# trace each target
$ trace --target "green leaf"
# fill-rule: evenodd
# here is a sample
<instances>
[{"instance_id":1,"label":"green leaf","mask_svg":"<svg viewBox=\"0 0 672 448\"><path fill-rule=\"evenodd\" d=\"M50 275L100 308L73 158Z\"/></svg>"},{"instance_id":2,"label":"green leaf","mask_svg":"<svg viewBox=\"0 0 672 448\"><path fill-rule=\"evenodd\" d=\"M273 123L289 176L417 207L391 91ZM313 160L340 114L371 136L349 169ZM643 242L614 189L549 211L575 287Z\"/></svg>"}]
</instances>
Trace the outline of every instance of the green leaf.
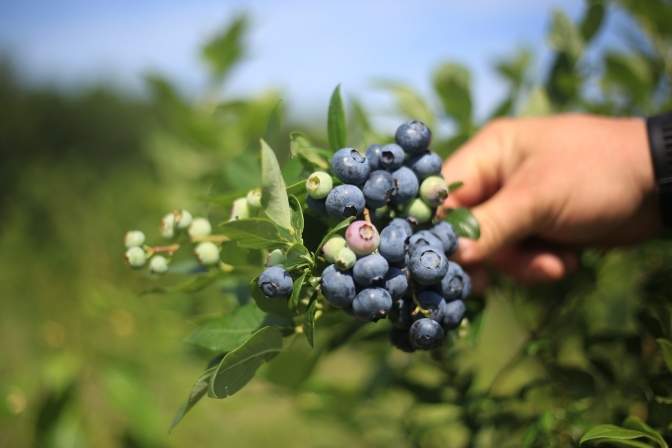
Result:
<instances>
[{"instance_id":1,"label":"green leaf","mask_svg":"<svg viewBox=\"0 0 672 448\"><path fill-rule=\"evenodd\" d=\"M397 106L401 113L410 118L420 120L427 124L430 128L434 127L436 120L434 115L428 103L416 92L410 87L398 82L385 80L375 81L374 85L391 93L396 98Z\"/></svg>"},{"instance_id":2,"label":"green leaf","mask_svg":"<svg viewBox=\"0 0 672 448\"><path fill-rule=\"evenodd\" d=\"M289 308L296 309L300 303L301 298L301 294L304 284L306 277L310 271L306 270L295 280L294 280L292 293L289 299Z\"/></svg>"},{"instance_id":3,"label":"green leaf","mask_svg":"<svg viewBox=\"0 0 672 448\"><path fill-rule=\"evenodd\" d=\"M262 194L262 203L264 207L266 215L279 226L289 230L291 229L291 211L289 206L285 183L276 157L274 152L262 138L261 145Z\"/></svg>"},{"instance_id":4,"label":"green leaf","mask_svg":"<svg viewBox=\"0 0 672 448\"><path fill-rule=\"evenodd\" d=\"M240 15L233 20L229 26L202 47L201 55L209 67L212 75L216 81L220 81L224 79L231 69L244 55L243 37L247 31L248 23L246 16Z\"/></svg>"},{"instance_id":5,"label":"green leaf","mask_svg":"<svg viewBox=\"0 0 672 448\"><path fill-rule=\"evenodd\" d=\"M598 32L604 21L606 10L604 0L587 0L587 9L579 25L579 32L584 42L589 42Z\"/></svg>"},{"instance_id":6,"label":"green leaf","mask_svg":"<svg viewBox=\"0 0 672 448\"><path fill-rule=\"evenodd\" d=\"M555 50L559 52L563 52L575 59L579 57L583 49L583 40L579 30L569 17L562 10L554 10L552 16L552 20L548 38L550 46Z\"/></svg>"},{"instance_id":7,"label":"green leaf","mask_svg":"<svg viewBox=\"0 0 672 448\"><path fill-rule=\"evenodd\" d=\"M303 213L301 205L299 201L295 196L291 195L289 198L289 203L291 211L291 222L294 234L298 241L301 241L301 237L303 233L304 227L304 220Z\"/></svg>"},{"instance_id":8,"label":"green leaf","mask_svg":"<svg viewBox=\"0 0 672 448\"><path fill-rule=\"evenodd\" d=\"M459 64L451 63L447 63L440 66L433 75L433 85L441 101L443 108L447 115L455 121L459 127L461 132L469 131L472 127L472 113L471 80L470 73L467 68Z\"/></svg>"},{"instance_id":9,"label":"green leaf","mask_svg":"<svg viewBox=\"0 0 672 448\"><path fill-rule=\"evenodd\" d=\"M213 367L206 370L202 373L194 384L185 403L179 408L171 423L170 430L174 429L189 411L207 392L212 375L215 371L217 367Z\"/></svg>"},{"instance_id":10,"label":"green leaf","mask_svg":"<svg viewBox=\"0 0 672 448\"><path fill-rule=\"evenodd\" d=\"M312 348L314 346L315 328L316 314L318 310L317 307L318 299L313 300L305 314L304 319L304 333L309 344Z\"/></svg>"},{"instance_id":11,"label":"green leaf","mask_svg":"<svg viewBox=\"0 0 672 448\"><path fill-rule=\"evenodd\" d=\"M160 286L147 289L141 292L141 295L156 294L185 293L190 294L198 292L206 288L212 284L218 279L221 272L217 270L211 270L206 273L192 276L189 278L175 285L169 286Z\"/></svg>"},{"instance_id":12,"label":"green leaf","mask_svg":"<svg viewBox=\"0 0 672 448\"><path fill-rule=\"evenodd\" d=\"M281 234L277 226L267 219L253 218L244 219L229 221L220 225L221 233L232 240L241 247L256 249L263 249L275 247L283 245L287 243Z\"/></svg>"},{"instance_id":13,"label":"green leaf","mask_svg":"<svg viewBox=\"0 0 672 448\"><path fill-rule=\"evenodd\" d=\"M305 193L306 189L305 188L305 182L306 181L302 180L288 186L287 189L287 194L290 195L299 195L303 193Z\"/></svg>"},{"instance_id":14,"label":"green leaf","mask_svg":"<svg viewBox=\"0 0 672 448\"><path fill-rule=\"evenodd\" d=\"M209 320L195 330L186 340L187 343L199 346L212 351L227 352L239 346L253 331L257 329L264 319L265 315L255 304L251 303L238 308L232 313L216 319Z\"/></svg>"},{"instance_id":15,"label":"green leaf","mask_svg":"<svg viewBox=\"0 0 672 448\"><path fill-rule=\"evenodd\" d=\"M325 170L329 170L329 160L331 156L330 152L324 149L319 148L312 144L304 134L297 132L292 132L290 135L290 153L292 157L298 157L310 166L312 169Z\"/></svg>"},{"instance_id":16,"label":"green leaf","mask_svg":"<svg viewBox=\"0 0 672 448\"><path fill-rule=\"evenodd\" d=\"M465 184L461 181L457 181L453 182L448 185L448 189L449 193L451 193L463 187L464 185Z\"/></svg>"},{"instance_id":17,"label":"green leaf","mask_svg":"<svg viewBox=\"0 0 672 448\"><path fill-rule=\"evenodd\" d=\"M543 88L537 87L530 92L528 97L519 114L521 116L544 116L549 115L553 112L551 103L546 92Z\"/></svg>"},{"instance_id":18,"label":"green leaf","mask_svg":"<svg viewBox=\"0 0 672 448\"><path fill-rule=\"evenodd\" d=\"M664 361L668 369L672 372L672 341L662 338L658 338L657 341L661 351Z\"/></svg>"},{"instance_id":19,"label":"green leaf","mask_svg":"<svg viewBox=\"0 0 672 448\"><path fill-rule=\"evenodd\" d=\"M312 256L309 250L302 244L296 243L287 250L285 266L286 270L291 271L305 267L313 268Z\"/></svg>"},{"instance_id":20,"label":"green leaf","mask_svg":"<svg viewBox=\"0 0 672 448\"><path fill-rule=\"evenodd\" d=\"M348 217L337 224L325 234L318 247L315 252L316 254L319 253L322 247L330 238L343 230L349 226L355 219L355 217Z\"/></svg>"},{"instance_id":21,"label":"green leaf","mask_svg":"<svg viewBox=\"0 0 672 448\"><path fill-rule=\"evenodd\" d=\"M278 100L274 107L271 110L268 117L266 128L264 134L264 139L268 141L276 141L275 139L279 137L283 127L284 110L282 101Z\"/></svg>"},{"instance_id":22,"label":"green leaf","mask_svg":"<svg viewBox=\"0 0 672 448\"><path fill-rule=\"evenodd\" d=\"M647 433L637 430L628 429L609 424L595 426L587 431L580 440L580 446L589 443L594 444L609 443L613 445L619 444L622 446L647 447L650 445L634 440L636 439L645 438L653 441L657 441Z\"/></svg>"},{"instance_id":23,"label":"green leaf","mask_svg":"<svg viewBox=\"0 0 672 448\"><path fill-rule=\"evenodd\" d=\"M242 345L225 355L211 376L208 393L211 398L225 398L234 394L243 388L254 376L260 366L281 352L282 346L282 336L278 329L271 327L263 327L250 336Z\"/></svg>"},{"instance_id":24,"label":"green leaf","mask_svg":"<svg viewBox=\"0 0 672 448\"><path fill-rule=\"evenodd\" d=\"M449 211L445 219L445 220L451 224L458 235L467 238L477 240L480 236L480 227L478 222L469 209L465 208L457 208Z\"/></svg>"},{"instance_id":25,"label":"green leaf","mask_svg":"<svg viewBox=\"0 0 672 448\"><path fill-rule=\"evenodd\" d=\"M344 108L340 92L340 84L334 90L331 97L328 110L328 118L327 122L328 134L328 138L331 149L335 151L346 146L347 144L347 133Z\"/></svg>"},{"instance_id":26,"label":"green leaf","mask_svg":"<svg viewBox=\"0 0 672 448\"><path fill-rule=\"evenodd\" d=\"M268 313L284 317L291 317L294 316L288 306L288 299L278 298L269 298L264 296L257 284L258 276L251 280L249 286L252 297L258 307L262 310Z\"/></svg>"},{"instance_id":27,"label":"green leaf","mask_svg":"<svg viewBox=\"0 0 672 448\"><path fill-rule=\"evenodd\" d=\"M648 425L636 416L630 416L625 419L623 426L629 429L638 430L648 434L651 438L652 437L661 448L668 448L667 442L665 441L660 433Z\"/></svg>"}]
</instances>

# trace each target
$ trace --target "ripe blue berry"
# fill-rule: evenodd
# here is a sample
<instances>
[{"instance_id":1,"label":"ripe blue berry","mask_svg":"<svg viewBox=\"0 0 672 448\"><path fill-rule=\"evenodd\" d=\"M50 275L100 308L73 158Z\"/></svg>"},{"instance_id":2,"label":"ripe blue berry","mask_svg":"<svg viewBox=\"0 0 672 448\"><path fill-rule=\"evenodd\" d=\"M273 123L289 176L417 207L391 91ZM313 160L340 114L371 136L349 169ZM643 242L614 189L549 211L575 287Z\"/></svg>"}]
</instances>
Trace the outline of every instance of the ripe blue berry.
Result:
<instances>
[{"instance_id":1,"label":"ripe blue berry","mask_svg":"<svg viewBox=\"0 0 672 448\"><path fill-rule=\"evenodd\" d=\"M365 207L365 199L361 190L353 185L346 184L337 186L331 190L326 199L325 205L327 213L333 217L341 219L351 216L357 216L361 214Z\"/></svg>"},{"instance_id":2,"label":"ripe blue berry","mask_svg":"<svg viewBox=\"0 0 672 448\"><path fill-rule=\"evenodd\" d=\"M371 144L367 149L365 154L367 159L369 163L370 169L372 171L382 169L380 165L379 159L382 147L382 145L378 144Z\"/></svg>"},{"instance_id":3,"label":"ripe blue berry","mask_svg":"<svg viewBox=\"0 0 672 448\"><path fill-rule=\"evenodd\" d=\"M413 171L420 181L432 175L437 175L441 172L442 160L438 154L434 152L428 151L413 157L409 160L408 165Z\"/></svg>"},{"instance_id":4,"label":"ripe blue berry","mask_svg":"<svg viewBox=\"0 0 672 448\"><path fill-rule=\"evenodd\" d=\"M365 182L370 172L370 167L367 158L361 154L354 148L342 148L333 155L331 162L331 168L336 176L344 183L348 184L361 185Z\"/></svg>"},{"instance_id":5,"label":"ripe blue berry","mask_svg":"<svg viewBox=\"0 0 672 448\"><path fill-rule=\"evenodd\" d=\"M465 303L461 300L455 300L455 301L444 303L442 307L442 320L441 322L445 329L453 329L457 328L463 319L465 315L466 309Z\"/></svg>"},{"instance_id":6,"label":"ripe blue berry","mask_svg":"<svg viewBox=\"0 0 672 448\"><path fill-rule=\"evenodd\" d=\"M409 299L397 299L393 301L393 305L389 313L388 317L392 323L393 327L400 329L408 330L416 318L413 313L416 308L415 303Z\"/></svg>"},{"instance_id":7,"label":"ripe blue berry","mask_svg":"<svg viewBox=\"0 0 672 448\"><path fill-rule=\"evenodd\" d=\"M433 247L443 251L443 246L442 242L436 235L431 232L427 230L421 230L412 235L408 240L408 244L409 252L413 252L419 248L428 247Z\"/></svg>"},{"instance_id":8,"label":"ripe blue berry","mask_svg":"<svg viewBox=\"0 0 672 448\"><path fill-rule=\"evenodd\" d=\"M392 299L388 292L382 288L367 288L358 293L353 301L352 305L353 313L357 318L370 321L376 321L385 317L392 307Z\"/></svg>"},{"instance_id":9,"label":"ripe blue berry","mask_svg":"<svg viewBox=\"0 0 672 448\"><path fill-rule=\"evenodd\" d=\"M411 154L416 154L427 150L431 141L431 131L422 121L413 120L399 126L395 134L395 140L405 151Z\"/></svg>"},{"instance_id":10,"label":"ripe blue berry","mask_svg":"<svg viewBox=\"0 0 672 448\"><path fill-rule=\"evenodd\" d=\"M418 249L411 254L408 267L414 280L421 285L431 285L439 283L446 273L448 269L448 261L441 249L437 249L433 247L427 247Z\"/></svg>"},{"instance_id":11,"label":"ripe blue berry","mask_svg":"<svg viewBox=\"0 0 672 448\"><path fill-rule=\"evenodd\" d=\"M378 248L381 255L391 263L401 263L404 261L406 252L406 242L407 238L406 229L401 226L397 226L389 225L383 229L380 235L380 244Z\"/></svg>"},{"instance_id":12,"label":"ripe blue berry","mask_svg":"<svg viewBox=\"0 0 672 448\"><path fill-rule=\"evenodd\" d=\"M458 243L457 236L451 224L447 222L443 221L438 223L431 228L431 233L435 235L442 243L444 252L449 256L453 254L457 248Z\"/></svg>"},{"instance_id":13,"label":"ripe blue berry","mask_svg":"<svg viewBox=\"0 0 672 448\"><path fill-rule=\"evenodd\" d=\"M376 170L370 174L363 187L363 192L368 206L373 209L381 207L387 204L394 195L396 191L396 187L394 179L392 175L386 171L380 170Z\"/></svg>"},{"instance_id":14,"label":"ripe blue berry","mask_svg":"<svg viewBox=\"0 0 672 448\"><path fill-rule=\"evenodd\" d=\"M324 199L333 188L333 181L331 176L327 173L323 171L315 171L306 179L306 191L309 196L315 199Z\"/></svg>"},{"instance_id":15,"label":"ripe blue berry","mask_svg":"<svg viewBox=\"0 0 672 448\"><path fill-rule=\"evenodd\" d=\"M389 171L393 171L401 167L405 161L406 155L403 149L399 145L392 143L394 144L388 144L380 148L379 163L380 168Z\"/></svg>"},{"instance_id":16,"label":"ripe blue berry","mask_svg":"<svg viewBox=\"0 0 672 448\"><path fill-rule=\"evenodd\" d=\"M385 277L384 282L385 288L394 300L403 298L409 290L409 280L408 271L405 269L401 269L394 267L390 267Z\"/></svg>"},{"instance_id":17,"label":"ripe blue berry","mask_svg":"<svg viewBox=\"0 0 672 448\"><path fill-rule=\"evenodd\" d=\"M410 338L408 330L393 328L389 334L389 339L391 344L395 347L402 351L409 353L416 351L410 343Z\"/></svg>"},{"instance_id":18,"label":"ripe blue berry","mask_svg":"<svg viewBox=\"0 0 672 448\"><path fill-rule=\"evenodd\" d=\"M439 176L431 176L424 179L420 187L420 196L429 206L435 207L441 204L447 197L449 192L448 187L444 179Z\"/></svg>"},{"instance_id":19,"label":"ripe blue berry","mask_svg":"<svg viewBox=\"0 0 672 448\"><path fill-rule=\"evenodd\" d=\"M429 311L429 317L441 324L444 317L444 307L446 303L443 297L437 292L433 290L424 290L417 294L417 298L418 302L422 308Z\"/></svg>"},{"instance_id":20,"label":"ripe blue berry","mask_svg":"<svg viewBox=\"0 0 672 448\"><path fill-rule=\"evenodd\" d=\"M342 272L333 265L329 265L323 270L321 278L321 290L327 301L333 306L339 308L350 308L355 297L356 293L356 288L354 280L350 272Z\"/></svg>"},{"instance_id":21,"label":"ripe blue berry","mask_svg":"<svg viewBox=\"0 0 672 448\"><path fill-rule=\"evenodd\" d=\"M449 260L447 272L441 280L441 289L443 295L447 301L460 300L466 299L471 290L471 281L469 277L460 266L460 265Z\"/></svg>"},{"instance_id":22,"label":"ripe blue berry","mask_svg":"<svg viewBox=\"0 0 672 448\"><path fill-rule=\"evenodd\" d=\"M424 350L428 350L436 348L440 346L444 338L445 334L440 324L434 320L429 318L421 318L412 324L409 331L411 345L417 349Z\"/></svg>"},{"instance_id":23,"label":"ripe blue berry","mask_svg":"<svg viewBox=\"0 0 672 448\"><path fill-rule=\"evenodd\" d=\"M371 254L357 260L353 268L353 275L357 284L365 287L382 283L389 269L389 264L380 254Z\"/></svg>"},{"instance_id":24,"label":"ripe blue berry","mask_svg":"<svg viewBox=\"0 0 672 448\"><path fill-rule=\"evenodd\" d=\"M390 226L394 226L402 228L408 238L409 237L413 234L413 228L410 222L407 220L403 218L395 218L387 225Z\"/></svg>"},{"instance_id":25,"label":"ripe blue berry","mask_svg":"<svg viewBox=\"0 0 672 448\"><path fill-rule=\"evenodd\" d=\"M293 280L287 271L281 267L277 266L273 266L265 269L258 278L258 286L266 297L271 298L286 298L291 295L293 288Z\"/></svg>"},{"instance_id":26,"label":"ripe blue berry","mask_svg":"<svg viewBox=\"0 0 672 448\"><path fill-rule=\"evenodd\" d=\"M345 237L348 247L354 251L357 255L362 256L370 254L379 247L380 239L379 233L374 225L366 221L360 220L351 223L346 230Z\"/></svg>"},{"instance_id":27,"label":"ripe blue berry","mask_svg":"<svg viewBox=\"0 0 672 448\"><path fill-rule=\"evenodd\" d=\"M404 204L412 200L417 196L419 189L419 183L418 179L411 169L407 167L402 167L391 173L396 184L396 193L392 201L396 204Z\"/></svg>"}]
</instances>

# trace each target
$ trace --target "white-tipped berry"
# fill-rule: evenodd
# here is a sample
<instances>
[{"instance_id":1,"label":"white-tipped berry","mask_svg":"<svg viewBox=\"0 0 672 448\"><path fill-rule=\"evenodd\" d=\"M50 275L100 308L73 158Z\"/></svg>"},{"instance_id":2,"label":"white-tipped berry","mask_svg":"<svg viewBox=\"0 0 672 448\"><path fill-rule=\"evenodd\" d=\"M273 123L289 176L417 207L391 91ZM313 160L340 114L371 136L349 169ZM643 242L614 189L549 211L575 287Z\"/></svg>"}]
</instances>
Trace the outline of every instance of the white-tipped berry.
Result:
<instances>
[{"instance_id":1,"label":"white-tipped berry","mask_svg":"<svg viewBox=\"0 0 672 448\"><path fill-rule=\"evenodd\" d=\"M175 217L174 213L169 213L163 217L161 221L160 230L161 236L167 239L173 238L175 233Z\"/></svg>"},{"instance_id":2,"label":"white-tipped berry","mask_svg":"<svg viewBox=\"0 0 672 448\"><path fill-rule=\"evenodd\" d=\"M253 209L257 209L261 208L262 204L261 202L262 198L262 194L261 189L257 188L249 191L246 196L246 200L249 207Z\"/></svg>"},{"instance_id":3,"label":"white-tipped berry","mask_svg":"<svg viewBox=\"0 0 672 448\"><path fill-rule=\"evenodd\" d=\"M126 233L124 240L125 245L127 248L136 247L142 246L145 241L145 236L143 232L138 230L131 230Z\"/></svg>"},{"instance_id":4,"label":"white-tipped berry","mask_svg":"<svg viewBox=\"0 0 672 448\"><path fill-rule=\"evenodd\" d=\"M230 221L249 218L250 214L250 209L246 198L237 198L233 203L231 214Z\"/></svg>"},{"instance_id":5,"label":"white-tipped berry","mask_svg":"<svg viewBox=\"0 0 672 448\"><path fill-rule=\"evenodd\" d=\"M168 269L168 260L164 256L160 255L155 255L150 259L149 264L149 268L150 272L157 274L161 274L165 273Z\"/></svg>"},{"instance_id":6,"label":"white-tipped berry","mask_svg":"<svg viewBox=\"0 0 672 448\"><path fill-rule=\"evenodd\" d=\"M125 256L127 262L130 266L134 268L138 268L142 267L145 263L147 258L145 251L141 248L136 246L130 248L126 251Z\"/></svg>"},{"instance_id":7,"label":"white-tipped berry","mask_svg":"<svg viewBox=\"0 0 672 448\"><path fill-rule=\"evenodd\" d=\"M174 212L176 228L180 229L185 229L189 227L192 221L192 216L190 212L184 209L180 210Z\"/></svg>"},{"instance_id":8,"label":"white-tipped berry","mask_svg":"<svg viewBox=\"0 0 672 448\"><path fill-rule=\"evenodd\" d=\"M332 178L328 173L321 171L315 171L306 179L306 188L308 195L314 199L324 199L333 188L333 182Z\"/></svg>"},{"instance_id":9,"label":"white-tipped berry","mask_svg":"<svg viewBox=\"0 0 672 448\"><path fill-rule=\"evenodd\" d=\"M326 260L330 263L335 263L338 255L341 250L346 247L346 242L344 238L338 235L330 238L322 247L322 251Z\"/></svg>"},{"instance_id":10,"label":"white-tipped berry","mask_svg":"<svg viewBox=\"0 0 672 448\"><path fill-rule=\"evenodd\" d=\"M217 245L211 242L207 241L198 244L195 248L195 253L197 258L201 264L206 265L213 265L219 262L220 249Z\"/></svg>"},{"instance_id":11,"label":"white-tipped berry","mask_svg":"<svg viewBox=\"0 0 672 448\"><path fill-rule=\"evenodd\" d=\"M212 228L210 223L207 218L197 217L199 218L194 218L188 230L188 232L192 240L205 237L211 234Z\"/></svg>"},{"instance_id":12,"label":"white-tipped berry","mask_svg":"<svg viewBox=\"0 0 672 448\"><path fill-rule=\"evenodd\" d=\"M339 269L343 270L347 270L352 268L357 260L356 254L348 247L344 247L344 248L340 250L338 254L334 263Z\"/></svg>"},{"instance_id":13,"label":"white-tipped berry","mask_svg":"<svg viewBox=\"0 0 672 448\"><path fill-rule=\"evenodd\" d=\"M282 265L286 261L286 257L281 249L275 249L269 253L267 259L266 266L268 267Z\"/></svg>"}]
</instances>

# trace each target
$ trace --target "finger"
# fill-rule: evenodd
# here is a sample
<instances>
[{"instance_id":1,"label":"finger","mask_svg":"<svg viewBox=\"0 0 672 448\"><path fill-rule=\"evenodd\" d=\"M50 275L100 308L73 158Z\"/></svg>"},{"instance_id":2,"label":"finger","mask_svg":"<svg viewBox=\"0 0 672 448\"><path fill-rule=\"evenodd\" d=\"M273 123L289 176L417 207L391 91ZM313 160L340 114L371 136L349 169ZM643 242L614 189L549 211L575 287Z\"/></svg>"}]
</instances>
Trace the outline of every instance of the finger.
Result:
<instances>
[{"instance_id":1,"label":"finger","mask_svg":"<svg viewBox=\"0 0 672 448\"><path fill-rule=\"evenodd\" d=\"M485 266L473 266L466 270L469 275L471 280L472 289L472 293L476 295L483 295L485 291L488 287L490 283L490 277L487 270Z\"/></svg>"},{"instance_id":2,"label":"finger","mask_svg":"<svg viewBox=\"0 0 672 448\"><path fill-rule=\"evenodd\" d=\"M462 181L464 185L459 189L449 195L443 207L452 208L463 206L471 206L479 203L494 194L503 182L503 156L510 153L509 148L512 144L513 138L513 127L510 121L499 121L490 123L460 148L443 163L442 174L448 182Z\"/></svg>"},{"instance_id":3,"label":"finger","mask_svg":"<svg viewBox=\"0 0 672 448\"><path fill-rule=\"evenodd\" d=\"M472 213L480 225L481 233L479 240L462 240L458 249L457 257L462 263L469 264L482 262L505 247L511 246L517 242L530 236L534 231L539 221L533 194L526 188L521 188L511 184L498 191L494 196L482 204L473 208Z\"/></svg>"},{"instance_id":4,"label":"finger","mask_svg":"<svg viewBox=\"0 0 672 448\"><path fill-rule=\"evenodd\" d=\"M492 264L497 269L509 276L524 284L545 283L559 280L578 268L578 256L570 251L561 251L538 249L526 249L515 247L503 251L493 258Z\"/></svg>"}]
</instances>

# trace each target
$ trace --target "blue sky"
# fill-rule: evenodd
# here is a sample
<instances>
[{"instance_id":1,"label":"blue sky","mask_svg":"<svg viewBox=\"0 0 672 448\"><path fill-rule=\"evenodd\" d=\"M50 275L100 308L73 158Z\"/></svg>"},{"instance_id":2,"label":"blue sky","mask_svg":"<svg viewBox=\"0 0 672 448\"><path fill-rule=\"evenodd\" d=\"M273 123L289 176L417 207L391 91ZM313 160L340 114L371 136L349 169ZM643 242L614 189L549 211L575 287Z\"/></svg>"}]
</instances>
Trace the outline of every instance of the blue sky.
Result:
<instances>
[{"instance_id":1,"label":"blue sky","mask_svg":"<svg viewBox=\"0 0 672 448\"><path fill-rule=\"evenodd\" d=\"M363 97L371 107L384 107L385 101L371 89L370 81L376 77L405 81L422 92L430 92L430 73L442 60L456 60L469 66L473 71L477 111L481 116L497 101L503 89L490 67L495 58L509 54L520 45L526 45L540 54L543 63L546 44L545 36L552 8L564 9L571 17L579 17L584 3L579 0L492 0L446 1L421 0L413 2L342 0L338 2L243 0L186 2L171 0L142 2L126 0L103 2L76 0L53 2L29 1L5 2L0 7L0 50L12 55L28 79L72 86L101 79L125 87L140 88L142 74L151 69L165 73L186 91L197 92L204 83L204 71L198 60L198 46L239 11L249 11L253 22L249 42L250 56L234 73L227 86L227 93L240 95L275 86L283 90L290 106L301 114L324 111L333 86L341 82L345 91Z\"/></svg>"}]
</instances>

